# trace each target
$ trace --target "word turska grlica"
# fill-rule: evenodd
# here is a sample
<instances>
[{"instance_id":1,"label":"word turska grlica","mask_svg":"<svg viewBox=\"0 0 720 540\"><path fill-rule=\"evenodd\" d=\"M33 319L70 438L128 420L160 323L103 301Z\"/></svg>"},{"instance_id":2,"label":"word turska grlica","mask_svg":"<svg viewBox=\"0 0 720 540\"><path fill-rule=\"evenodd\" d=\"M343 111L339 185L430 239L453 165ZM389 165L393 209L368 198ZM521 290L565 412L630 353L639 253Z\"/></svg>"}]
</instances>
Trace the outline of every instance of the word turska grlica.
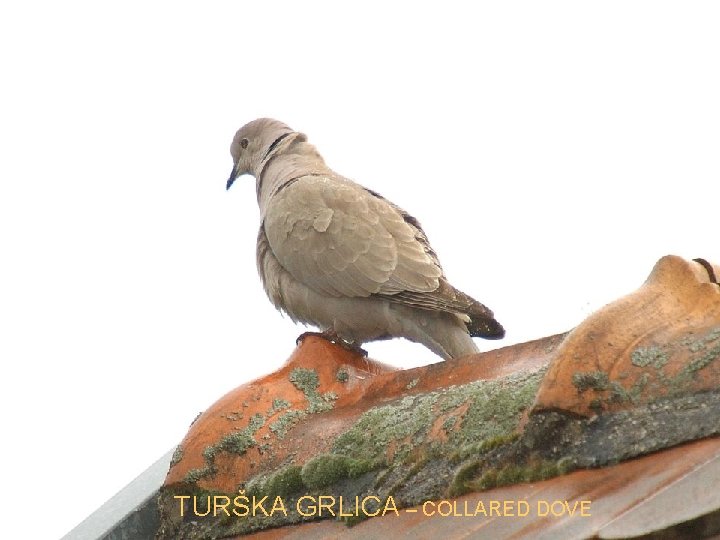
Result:
<instances>
[{"instance_id":1,"label":"word turska grlica","mask_svg":"<svg viewBox=\"0 0 720 540\"><path fill-rule=\"evenodd\" d=\"M417 507L399 510L393 496L383 499L374 495L348 497L325 495L314 496L306 494L297 499L294 505L288 504L279 495L272 499L268 496L259 497L246 495L242 489L238 495L233 499L225 495L207 495L201 496L177 495L173 497L179 501L179 513L182 518L186 514L200 517L235 516L239 518L256 517L272 517L280 514L287 518L289 512L293 510L301 516L318 518L329 517L372 517L393 514L398 517L402 513L421 513L427 517L525 517L531 515L542 517L590 517L591 500L555 500L551 501L539 500L532 504L525 500L480 500L476 502L452 500L426 501Z\"/></svg>"}]
</instances>

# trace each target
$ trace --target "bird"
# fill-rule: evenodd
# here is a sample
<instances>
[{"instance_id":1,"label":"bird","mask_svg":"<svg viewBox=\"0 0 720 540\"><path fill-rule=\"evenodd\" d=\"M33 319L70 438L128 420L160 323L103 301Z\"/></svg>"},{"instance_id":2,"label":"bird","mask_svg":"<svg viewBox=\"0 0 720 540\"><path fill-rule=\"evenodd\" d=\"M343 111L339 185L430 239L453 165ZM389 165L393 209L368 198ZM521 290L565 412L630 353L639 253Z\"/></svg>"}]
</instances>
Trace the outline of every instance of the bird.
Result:
<instances>
[{"instance_id":1,"label":"bird","mask_svg":"<svg viewBox=\"0 0 720 540\"><path fill-rule=\"evenodd\" d=\"M361 347L363 343L394 338L403 338L423 345L446 361L480 352L472 338L501 339L506 333L490 309L450 284L420 222L406 211L379 194L333 171L305 135L274 119L260 118L246 124L236 132L230 147L233 164L226 190L242 175L254 175L260 216L256 253L257 268L266 294L274 306L294 321L319 328L320 333L306 332L298 340L309 334L317 334L331 341L367 354Z\"/></svg>"}]
</instances>

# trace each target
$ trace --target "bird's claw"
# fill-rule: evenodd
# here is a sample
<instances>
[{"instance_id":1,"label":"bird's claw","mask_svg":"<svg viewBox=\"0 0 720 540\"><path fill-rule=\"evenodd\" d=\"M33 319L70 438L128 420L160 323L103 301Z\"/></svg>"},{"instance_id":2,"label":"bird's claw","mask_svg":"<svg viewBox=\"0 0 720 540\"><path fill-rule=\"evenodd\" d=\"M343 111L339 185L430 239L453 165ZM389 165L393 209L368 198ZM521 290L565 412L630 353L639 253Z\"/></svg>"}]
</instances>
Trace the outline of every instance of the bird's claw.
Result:
<instances>
[{"instance_id":1,"label":"bird's claw","mask_svg":"<svg viewBox=\"0 0 720 540\"><path fill-rule=\"evenodd\" d=\"M296 345L298 346L308 337L313 336L322 338L331 341L325 333L319 332L307 331L298 336L296 340Z\"/></svg>"}]
</instances>

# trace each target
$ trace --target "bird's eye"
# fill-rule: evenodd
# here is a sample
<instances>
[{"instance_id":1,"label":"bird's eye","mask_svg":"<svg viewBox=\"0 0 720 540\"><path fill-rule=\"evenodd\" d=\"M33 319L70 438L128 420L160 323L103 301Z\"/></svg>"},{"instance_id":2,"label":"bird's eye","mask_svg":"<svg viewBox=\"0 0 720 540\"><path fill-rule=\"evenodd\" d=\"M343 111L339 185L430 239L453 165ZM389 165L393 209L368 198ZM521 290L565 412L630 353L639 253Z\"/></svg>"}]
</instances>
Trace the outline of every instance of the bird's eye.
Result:
<instances>
[{"instance_id":1,"label":"bird's eye","mask_svg":"<svg viewBox=\"0 0 720 540\"><path fill-rule=\"evenodd\" d=\"M246 149L249 143L248 139L247 138L243 138L240 142L240 144L241 148Z\"/></svg>"}]
</instances>

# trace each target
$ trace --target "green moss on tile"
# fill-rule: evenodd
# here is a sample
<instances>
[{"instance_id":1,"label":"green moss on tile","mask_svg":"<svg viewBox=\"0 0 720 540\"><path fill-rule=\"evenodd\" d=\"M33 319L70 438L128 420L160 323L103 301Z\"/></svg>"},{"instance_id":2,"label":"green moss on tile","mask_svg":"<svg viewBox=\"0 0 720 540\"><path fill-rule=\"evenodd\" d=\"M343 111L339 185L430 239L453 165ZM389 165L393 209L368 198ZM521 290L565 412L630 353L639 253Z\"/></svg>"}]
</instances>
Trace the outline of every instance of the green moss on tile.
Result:
<instances>
[{"instance_id":1,"label":"green moss on tile","mask_svg":"<svg viewBox=\"0 0 720 540\"><path fill-rule=\"evenodd\" d=\"M206 462L210 462L214 461L218 451L218 446L214 445L211 445L206 447L203 451L203 457Z\"/></svg>"},{"instance_id":2,"label":"green moss on tile","mask_svg":"<svg viewBox=\"0 0 720 540\"><path fill-rule=\"evenodd\" d=\"M403 478L403 482L408 481L421 471L431 460L437 458L438 456L435 452L431 451L424 453L416 458L415 462L412 466L408 468L407 473Z\"/></svg>"},{"instance_id":3,"label":"green moss on tile","mask_svg":"<svg viewBox=\"0 0 720 540\"><path fill-rule=\"evenodd\" d=\"M175 449L171 458L170 464L170 468L171 468L176 465L182 460L184 453L184 451L181 445L178 445Z\"/></svg>"},{"instance_id":4,"label":"green moss on tile","mask_svg":"<svg viewBox=\"0 0 720 540\"><path fill-rule=\"evenodd\" d=\"M288 431L303 418L307 415L307 412L303 410L291 410L280 415L276 421L269 424L269 429L280 439L284 439Z\"/></svg>"},{"instance_id":5,"label":"green moss on tile","mask_svg":"<svg viewBox=\"0 0 720 540\"><path fill-rule=\"evenodd\" d=\"M338 382L345 383L349 380L349 373L347 369L343 367L342 367L337 370L336 374L336 378Z\"/></svg>"},{"instance_id":6,"label":"green moss on tile","mask_svg":"<svg viewBox=\"0 0 720 540\"><path fill-rule=\"evenodd\" d=\"M469 492L470 488L469 483L477 474L480 469L481 464L480 460L476 459L465 463L458 468L455 473L448 489L448 497L457 497Z\"/></svg>"},{"instance_id":7,"label":"green moss on tile","mask_svg":"<svg viewBox=\"0 0 720 540\"><path fill-rule=\"evenodd\" d=\"M258 444L254 437L255 433L264 425L265 421L264 416L258 413L251 417L247 427L235 432L230 433L224 436L219 442L214 445L206 447L203 454L207 461L211 462L219 452L223 451L239 455L243 454L250 448Z\"/></svg>"},{"instance_id":8,"label":"green moss on tile","mask_svg":"<svg viewBox=\"0 0 720 540\"><path fill-rule=\"evenodd\" d=\"M234 433L230 433L221 439L214 449L213 457L220 450L239 455L243 454L250 448L258 444L250 432L246 430ZM207 447L206 452L210 449Z\"/></svg>"},{"instance_id":9,"label":"green moss on tile","mask_svg":"<svg viewBox=\"0 0 720 540\"><path fill-rule=\"evenodd\" d=\"M290 375L289 379L293 384L295 386L306 395L316 393L319 386L319 378L316 371L314 369L306 368L294 368Z\"/></svg>"},{"instance_id":10,"label":"green moss on tile","mask_svg":"<svg viewBox=\"0 0 720 540\"><path fill-rule=\"evenodd\" d=\"M347 478L354 478L372 469L372 463L368 460L356 459L345 456L334 454L321 454L309 460L302 468L301 475L303 484L312 490L323 488L329 486Z\"/></svg>"},{"instance_id":11,"label":"green moss on tile","mask_svg":"<svg viewBox=\"0 0 720 540\"><path fill-rule=\"evenodd\" d=\"M704 369L720 358L720 345L716 345L716 346L703 351L703 354L691 360L682 370L688 373L694 373L703 369Z\"/></svg>"},{"instance_id":12,"label":"green moss on tile","mask_svg":"<svg viewBox=\"0 0 720 540\"><path fill-rule=\"evenodd\" d=\"M590 410L599 414L613 404L639 404L645 399L651 403L666 396L680 396L693 389L697 379L696 374L714 364L720 357L720 328L714 328L704 335L697 336L691 335L663 344L638 347L629 355L633 366L644 370L629 388L623 382L627 377L620 377L611 381L606 373L600 371L582 372L573 375L572 382L581 394L586 391L593 391L601 394L595 396L589 404ZM683 349L691 353L683 367L673 376L666 374L665 368L672 358ZM684 356L688 352L681 352Z\"/></svg>"},{"instance_id":13,"label":"green moss on tile","mask_svg":"<svg viewBox=\"0 0 720 540\"><path fill-rule=\"evenodd\" d=\"M296 465L288 465L270 474L257 477L248 482L245 489L248 494L258 497L267 496L273 499L278 496L283 497L288 497L299 492L304 488L301 476L301 467Z\"/></svg>"},{"instance_id":14,"label":"green moss on tile","mask_svg":"<svg viewBox=\"0 0 720 540\"><path fill-rule=\"evenodd\" d=\"M486 453L499 447L509 445L517 440L521 435L516 431L511 433L490 437L476 443L465 446L451 454L451 461L457 462L473 456L477 456Z\"/></svg>"},{"instance_id":15,"label":"green moss on tile","mask_svg":"<svg viewBox=\"0 0 720 540\"><path fill-rule=\"evenodd\" d=\"M714 329L709 331L706 335L695 338L689 336L682 341L682 344L686 346L690 352L698 352L704 349L709 344L719 339L720 339L720 326Z\"/></svg>"},{"instance_id":16,"label":"green moss on tile","mask_svg":"<svg viewBox=\"0 0 720 540\"><path fill-rule=\"evenodd\" d=\"M603 412L604 408L603 404L603 400L602 400L598 398L595 398L590 401L589 405L589 409L593 411L595 414L599 414Z\"/></svg>"},{"instance_id":17,"label":"green moss on tile","mask_svg":"<svg viewBox=\"0 0 720 540\"><path fill-rule=\"evenodd\" d=\"M419 379L420 378L414 378L406 385L406 389L409 390L413 388L418 385Z\"/></svg>"},{"instance_id":18,"label":"green moss on tile","mask_svg":"<svg viewBox=\"0 0 720 540\"><path fill-rule=\"evenodd\" d=\"M202 478L216 474L215 459L220 452L226 452L241 455L245 454L249 448L256 446L257 442L254 437L255 433L264 425L265 419L263 415L259 414L255 414L249 419L248 426L238 431L232 432L226 435L214 445L210 445L204 448L202 453L205 463L204 467L190 470L185 477L185 481L193 483Z\"/></svg>"},{"instance_id":19,"label":"green moss on tile","mask_svg":"<svg viewBox=\"0 0 720 540\"><path fill-rule=\"evenodd\" d=\"M448 416L444 421L442 425L442 429L447 433L451 432L454 428L456 424L458 421L458 417L456 416Z\"/></svg>"},{"instance_id":20,"label":"green moss on tile","mask_svg":"<svg viewBox=\"0 0 720 540\"><path fill-rule=\"evenodd\" d=\"M608 390L610 382L607 373L600 371L592 371L590 372L582 372L574 373L572 377L572 382L580 394L581 394L588 390L601 391Z\"/></svg>"},{"instance_id":21,"label":"green moss on tile","mask_svg":"<svg viewBox=\"0 0 720 540\"><path fill-rule=\"evenodd\" d=\"M323 494L330 491L324 489L344 480L356 478L370 471L375 467L369 460L360 460L332 454L322 454L311 459L302 467L294 464L287 465L272 473L259 475L251 479L245 484L244 488L247 493L258 498L265 496L272 498L279 496L288 497L302 493L313 492Z\"/></svg>"},{"instance_id":22,"label":"green moss on tile","mask_svg":"<svg viewBox=\"0 0 720 540\"><path fill-rule=\"evenodd\" d=\"M184 481L188 483L195 483L201 479L210 476L214 475L217 471L214 465L206 465L203 467L189 470L184 477Z\"/></svg>"},{"instance_id":23,"label":"green moss on tile","mask_svg":"<svg viewBox=\"0 0 720 540\"><path fill-rule=\"evenodd\" d=\"M278 412L287 409L291 408L291 403L285 399L279 398L274 398L272 404L272 405L265 418L269 418Z\"/></svg>"},{"instance_id":24,"label":"green moss on tile","mask_svg":"<svg viewBox=\"0 0 720 540\"><path fill-rule=\"evenodd\" d=\"M637 378L631 387L627 389L621 384L615 381L612 381L609 386L610 393L608 398L609 402L616 403L637 403L643 391L647 387L650 376L646 373L644 373L639 377Z\"/></svg>"},{"instance_id":25,"label":"green moss on tile","mask_svg":"<svg viewBox=\"0 0 720 540\"><path fill-rule=\"evenodd\" d=\"M447 429L452 422L453 429L448 434L448 440L442 451L451 453L495 437L503 438L513 434L523 412L531 405L545 369L532 372L519 372L501 380L479 381L459 386L454 386L434 392L404 397L391 403L369 409L346 431L335 440L332 449L334 453L360 458L375 460L385 459L389 448L395 449L393 455L389 457L394 461L402 461L418 446L428 447L428 435L437 419L448 413L456 420L446 420L442 423Z\"/></svg>"},{"instance_id":26,"label":"green moss on tile","mask_svg":"<svg viewBox=\"0 0 720 540\"><path fill-rule=\"evenodd\" d=\"M333 444L333 452L357 458L378 458L384 455L387 449L394 445L396 456L403 456L426 436L433 418L432 408L437 398L436 393L420 396L409 396L391 404L372 408L363 414L352 427L338 437Z\"/></svg>"},{"instance_id":27,"label":"green moss on tile","mask_svg":"<svg viewBox=\"0 0 720 540\"><path fill-rule=\"evenodd\" d=\"M295 368L291 373L289 379L297 389L303 392L309 404L306 412L313 414L330 410L333 408L333 401L337 399L337 395L331 392L320 395L318 391L319 383L319 378L315 369L301 368Z\"/></svg>"},{"instance_id":28,"label":"green moss on tile","mask_svg":"<svg viewBox=\"0 0 720 540\"><path fill-rule=\"evenodd\" d=\"M349 458L346 463L348 478L356 478L372 470L375 470L380 464L367 459L355 459Z\"/></svg>"},{"instance_id":29,"label":"green moss on tile","mask_svg":"<svg viewBox=\"0 0 720 540\"><path fill-rule=\"evenodd\" d=\"M478 479L466 482L468 490L486 490L509 485L526 482L535 482L549 479L569 472L573 468L571 462L565 459L561 459L556 461L549 461L545 460L518 465L513 464L509 464L496 469L485 470Z\"/></svg>"},{"instance_id":30,"label":"green moss on tile","mask_svg":"<svg viewBox=\"0 0 720 540\"><path fill-rule=\"evenodd\" d=\"M215 460L219 453L226 452L238 455L244 455L250 448L257 447L261 454L272 452L272 443L268 434L263 435L263 444L259 446L255 436L258 430L271 418L277 416L276 420L268 425L268 430L279 439L284 439L289 429L307 415L326 411L333 408L333 404L338 396L332 392L327 392L321 395L318 391L319 379L316 370L304 368L296 368L291 373L289 379L306 397L308 404L307 409L289 409L293 405L288 401L281 398L274 398L270 407L265 414L255 413L248 421L248 425L244 428L227 434L216 443L203 449L204 467L189 471L186 478L189 483L216 473ZM235 421L242 418L242 413L237 412L229 419ZM241 405L246 408L250 405L245 400ZM254 398L257 402L262 396L258 394Z\"/></svg>"},{"instance_id":31,"label":"green moss on tile","mask_svg":"<svg viewBox=\"0 0 720 540\"><path fill-rule=\"evenodd\" d=\"M659 369L666 365L669 359L668 353L659 346L650 346L648 347L639 347L631 353L631 363L638 367L644 367L651 366L657 369Z\"/></svg>"},{"instance_id":32,"label":"green moss on tile","mask_svg":"<svg viewBox=\"0 0 720 540\"><path fill-rule=\"evenodd\" d=\"M602 412L607 404L616 404L635 403L639 402L641 395L648 385L650 378L649 373L643 373L638 377L630 388L626 388L622 383L616 380L610 380L607 374L601 371L594 371L590 372L581 372L573 374L572 380L573 384L578 390L579 394L589 391L602 394L597 396L592 399L589 405L590 409L597 413ZM646 365L650 365L652 361L648 361Z\"/></svg>"},{"instance_id":33,"label":"green moss on tile","mask_svg":"<svg viewBox=\"0 0 720 540\"><path fill-rule=\"evenodd\" d=\"M540 382L545 372L545 369L532 373L517 373L496 381L479 381L458 389L459 393L466 395L469 406L463 417L459 429L452 432L448 438L452 448L460 448L496 438L512 437L517 428L521 416L533 403Z\"/></svg>"},{"instance_id":34,"label":"green moss on tile","mask_svg":"<svg viewBox=\"0 0 720 540\"><path fill-rule=\"evenodd\" d=\"M295 465L291 465L279 470L269 478L265 486L267 492L276 496L288 496L299 491L303 488L303 484L301 474L301 467Z\"/></svg>"}]
</instances>

